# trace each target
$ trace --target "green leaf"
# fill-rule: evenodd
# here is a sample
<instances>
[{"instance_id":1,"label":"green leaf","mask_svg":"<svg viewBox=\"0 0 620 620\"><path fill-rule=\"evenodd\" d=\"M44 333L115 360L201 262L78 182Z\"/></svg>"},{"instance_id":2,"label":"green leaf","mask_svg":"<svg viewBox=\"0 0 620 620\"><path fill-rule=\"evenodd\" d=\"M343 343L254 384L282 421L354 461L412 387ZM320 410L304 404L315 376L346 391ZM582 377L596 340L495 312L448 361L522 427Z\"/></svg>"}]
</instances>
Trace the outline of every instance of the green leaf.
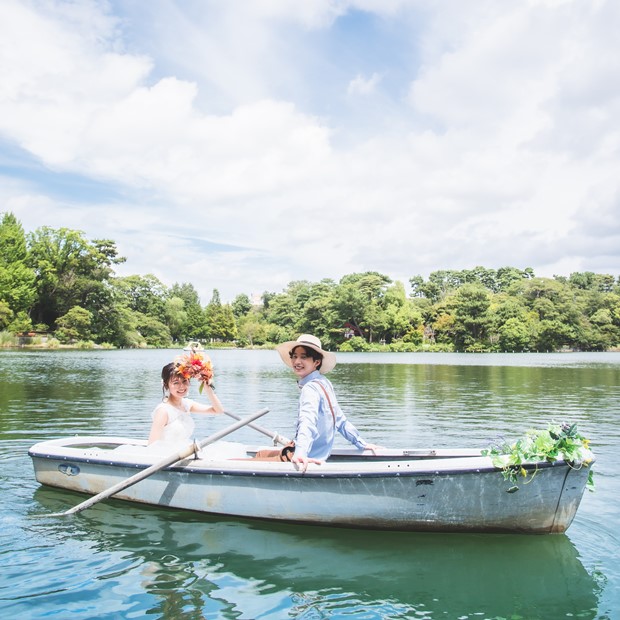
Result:
<instances>
[{"instance_id":1,"label":"green leaf","mask_svg":"<svg viewBox=\"0 0 620 620\"><path fill-rule=\"evenodd\" d=\"M494 467L500 469L504 479L515 484L507 490L512 493L518 489L516 482L521 479L526 485L532 481L538 470L536 469L531 473L522 467L522 463L529 462L535 463L540 461L553 462L562 459L568 462L571 466L577 467L588 466L592 458L589 448L589 440L578 433L576 424L559 424L553 423L548 425L548 429L529 429L524 436L511 444L505 443L480 451L484 455L490 457ZM590 468L588 477L587 488L594 491L593 472Z\"/></svg>"}]
</instances>

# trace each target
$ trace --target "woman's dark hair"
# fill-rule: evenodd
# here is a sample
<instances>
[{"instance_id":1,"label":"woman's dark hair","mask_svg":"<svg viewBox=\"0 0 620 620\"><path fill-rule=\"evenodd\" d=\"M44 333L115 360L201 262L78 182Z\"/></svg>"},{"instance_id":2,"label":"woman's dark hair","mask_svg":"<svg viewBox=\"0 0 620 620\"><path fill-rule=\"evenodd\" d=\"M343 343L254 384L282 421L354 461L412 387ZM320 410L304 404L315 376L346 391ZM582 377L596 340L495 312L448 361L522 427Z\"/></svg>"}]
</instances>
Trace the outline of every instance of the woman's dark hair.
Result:
<instances>
[{"instance_id":1,"label":"woman's dark hair","mask_svg":"<svg viewBox=\"0 0 620 620\"><path fill-rule=\"evenodd\" d=\"M165 399L166 395L166 390L169 389L169 382L173 376L182 376L176 370L177 365L173 362L168 364L163 367L161 372L162 384L162 391Z\"/></svg>"},{"instance_id":2,"label":"woman's dark hair","mask_svg":"<svg viewBox=\"0 0 620 620\"><path fill-rule=\"evenodd\" d=\"M298 348L302 348L307 356L311 357L315 361L319 361L317 368L317 370L321 368L322 363L323 359L323 355L317 351L310 347L303 345L296 345L289 353L289 357L293 357L294 351Z\"/></svg>"}]
</instances>

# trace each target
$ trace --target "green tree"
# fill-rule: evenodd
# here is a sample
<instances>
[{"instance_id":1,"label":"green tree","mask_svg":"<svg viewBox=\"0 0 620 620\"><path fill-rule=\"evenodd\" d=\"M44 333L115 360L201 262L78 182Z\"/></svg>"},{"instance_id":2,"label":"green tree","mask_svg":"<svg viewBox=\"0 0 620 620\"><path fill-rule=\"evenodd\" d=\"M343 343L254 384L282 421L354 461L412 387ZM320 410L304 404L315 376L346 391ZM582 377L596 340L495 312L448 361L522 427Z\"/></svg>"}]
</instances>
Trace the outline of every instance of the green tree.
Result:
<instances>
[{"instance_id":1,"label":"green tree","mask_svg":"<svg viewBox=\"0 0 620 620\"><path fill-rule=\"evenodd\" d=\"M265 310L269 308L270 303L272 299L272 298L277 294L272 292L266 291L265 290L261 296L262 303Z\"/></svg>"},{"instance_id":2,"label":"green tree","mask_svg":"<svg viewBox=\"0 0 620 620\"><path fill-rule=\"evenodd\" d=\"M615 283L615 279L613 275L607 274L597 274L589 271L587 272L577 272L571 273L568 279L568 283L572 286L579 289L597 291L605 293L608 293L612 291Z\"/></svg>"},{"instance_id":3,"label":"green tree","mask_svg":"<svg viewBox=\"0 0 620 620\"><path fill-rule=\"evenodd\" d=\"M198 293L193 285L189 283L175 284L171 288L169 293L171 297L176 297L182 299L184 303L183 309L186 314L186 320L181 330L183 339L201 339L206 337L205 330L205 320L204 313Z\"/></svg>"},{"instance_id":4,"label":"green tree","mask_svg":"<svg viewBox=\"0 0 620 620\"><path fill-rule=\"evenodd\" d=\"M176 341L181 340L186 340L185 335L187 328L187 313L185 310L185 303L182 298L173 296L166 299L165 304L166 309L165 312L166 323L169 329L172 339Z\"/></svg>"},{"instance_id":5,"label":"green tree","mask_svg":"<svg viewBox=\"0 0 620 620\"><path fill-rule=\"evenodd\" d=\"M93 317L93 329L97 342L107 342L123 348L132 348L145 346L146 342L139 332L137 327L139 314L130 309L126 304L124 298L117 290L113 282L110 287L105 290L105 297L100 298L99 311Z\"/></svg>"},{"instance_id":6,"label":"green tree","mask_svg":"<svg viewBox=\"0 0 620 620\"><path fill-rule=\"evenodd\" d=\"M506 293L502 292L492 296L491 303L488 313L489 319L489 342L501 350L517 350L521 351L529 348L533 329L531 322L533 315L524 304L522 299L513 298Z\"/></svg>"},{"instance_id":7,"label":"green tree","mask_svg":"<svg viewBox=\"0 0 620 620\"><path fill-rule=\"evenodd\" d=\"M423 286L424 288L424 280L422 276L416 275L417 276L412 276L409 280L411 286L412 292L412 297L423 297L424 295Z\"/></svg>"},{"instance_id":8,"label":"green tree","mask_svg":"<svg viewBox=\"0 0 620 620\"><path fill-rule=\"evenodd\" d=\"M477 266L472 269L456 270L438 270L431 273L426 283L420 275L411 277L409 281L412 287L412 297L424 297L436 303L441 301L465 284L479 284L488 290L495 293L507 290L514 282L534 277L534 271L529 267L522 270L512 267L502 267L496 271L482 266Z\"/></svg>"},{"instance_id":9,"label":"green tree","mask_svg":"<svg viewBox=\"0 0 620 620\"><path fill-rule=\"evenodd\" d=\"M485 343L490 323L490 318L488 312L491 303L490 294L486 288L479 283L462 285L452 297L450 304L453 309L455 336L455 344L458 349L470 349L475 345Z\"/></svg>"},{"instance_id":10,"label":"green tree","mask_svg":"<svg viewBox=\"0 0 620 620\"><path fill-rule=\"evenodd\" d=\"M497 290L501 292L506 291L511 287L513 283L521 281L525 279L530 279L534 277L534 272L530 267L523 270L506 266L498 269L496 274Z\"/></svg>"},{"instance_id":11,"label":"green tree","mask_svg":"<svg viewBox=\"0 0 620 620\"><path fill-rule=\"evenodd\" d=\"M526 324L518 318L512 317L506 320L499 328L499 346L502 351L523 351L528 349L531 335Z\"/></svg>"},{"instance_id":12,"label":"green tree","mask_svg":"<svg viewBox=\"0 0 620 620\"><path fill-rule=\"evenodd\" d=\"M227 342L234 341L237 337L237 327L232 308L229 304L222 305L219 290L214 289L211 300L205 309L205 325L208 338L215 340Z\"/></svg>"},{"instance_id":13,"label":"green tree","mask_svg":"<svg viewBox=\"0 0 620 620\"><path fill-rule=\"evenodd\" d=\"M149 274L145 276L130 276L119 278L113 278L102 288L98 305L98 312L94 314L94 329L99 342L108 342L123 347L170 346L172 342L170 327L164 321L170 320L170 313L173 309L168 303L169 298L167 288L154 276Z\"/></svg>"},{"instance_id":14,"label":"green tree","mask_svg":"<svg viewBox=\"0 0 620 620\"><path fill-rule=\"evenodd\" d=\"M207 338L213 340L217 338L217 334L219 331L219 326L222 310L222 305L220 295L218 289L213 289L212 295L211 299L204 310L204 317L205 333Z\"/></svg>"},{"instance_id":15,"label":"green tree","mask_svg":"<svg viewBox=\"0 0 620 620\"><path fill-rule=\"evenodd\" d=\"M438 270L433 272L429 276L428 283L427 296L436 301L442 301L450 294L460 287L464 282L462 272L455 270Z\"/></svg>"},{"instance_id":16,"label":"green tree","mask_svg":"<svg viewBox=\"0 0 620 620\"><path fill-rule=\"evenodd\" d=\"M554 351L566 346L572 346L575 342L575 333L572 327L560 320L556 319L542 319L536 326L536 349L543 352L548 351Z\"/></svg>"},{"instance_id":17,"label":"green tree","mask_svg":"<svg viewBox=\"0 0 620 620\"><path fill-rule=\"evenodd\" d=\"M94 313L98 311L97 305L107 281L113 272L112 265L123 262L123 258L118 258L114 242L107 240L97 240L91 243L87 241L81 232L63 228L56 230L49 227L43 227L28 235L29 251L27 263L36 272L37 299L32 310L32 316L36 322L54 326L57 318L65 314L74 306L80 306Z\"/></svg>"},{"instance_id":18,"label":"green tree","mask_svg":"<svg viewBox=\"0 0 620 620\"><path fill-rule=\"evenodd\" d=\"M438 343L454 346L456 339L456 323L451 304L446 300L433 305L434 317L431 324L426 324L427 334L430 330L431 339Z\"/></svg>"},{"instance_id":19,"label":"green tree","mask_svg":"<svg viewBox=\"0 0 620 620\"><path fill-rule=\"evenodd\" d=\"M14 334L18 334L31 332L33 329L33 324L31 319L29 315L24 311L19 311L12 320L7 327L7 331Z\"/></svg>"},{"instance_id":20,"label":"green tree","mask_svg":"<svg viewBox=\"0 0 620 620\"><path fill-rule=\"evenodd\" d=\"M37 292L35 283L36 277L34 270L27 265L28 252L25 233L22 226L12 213L5 213L0 224L0 300L5 301L13 314L22 311L29 311L36 298Z\"/></svg>"},{"instance_id":21,"label":"green tree","mask_svg":"<svg viewBox=\"0 0 620 620\"><path fill-rule=\"evenodd\" d=\"M383 302L386 290L392 281L388 276L375 272L367 272L347 275L342 278L335 290L333 306L339 321L339 327L344 333L344 326L348 323L354 327L358 335L365 337L369 342L373 342L373 334L377 331L381 332L383 326L382 317Z\"/></svg>"},{"instance_id":22,"label":"green tree","mask_svg":"<svg viewBox=\"0 0 620 620\"><path fill-rule=\"evenodd\" d=\"M387 343L391 343L392 341L404 339L410 342L422 338L418 329L422 323L422 315L418 307L407 298L404 286L401 282L396 281L386 290L382 304L383 308L381 322L385 328L382 337Z\"/></svg>"},{"instance_id":23,"label":"green tree","mask_svg":"<svg viewBox=\"0 0 620 620\"><path fill-rule=\"evenodd\" d=\"M27 258L27 246L25 233L22 226L13 213L8 212L3 214L0 224L0 259L3 263L8 264L23 261Z\"/></svg>"},{"instance_id":24,"label":"green tree","mask_svg":"<svg viewBox=\"0 0 620 620\"><path fill-rule=\"evenodd\" d=\"M557 350L565 346L576 346L578 340L582 311L573 291L570 286L554 279L537 277L530 280L514 283L511 287L509 292L517 299L521 300L534 314L531 320L534 336L533 347L539 351L548 351Z\"/></svg>"},{"instance_id":25,"label":"green tree","mask_svg":"<svg viewBox=\"0 0 620 620\"><path fill-rule=\"evenodd\" d=\"M232 308L234 315L237 319L247 315L252 309L252 304L248 294L242 293L236 296L232 303Z\"/></svg>"},{"instance_id":26,"label":"green tree","mask_svg":"<svg viewBox=\"0 0 620 620\"><path fill-rule=\"evenodd\" d=\"M6 301L0 300L0 331L6 328L12 320L14 316L14 314Z\"/></svg>"},{"instance_id":27,"label":"green tree","mask_svg":"<svg viewBox=\"0 0 620 620\"><path fill-rule=\"evenodd\" d=\"M261 320L258 313L250 313L240 320L238 331L242 343L246 343L250 346L259 346L265 344L268 339L268 335L267 331L268 327L267 323Z\"/></svg>"},{"instance_id":28,"label":"green tree","mask_svg":"<svg viewBox=\"0 0 620 620\"><path fill-rule=\"evenodd\" d=\"M83 341L91 340L92 332L92 320L93 316L91 312L77 305L69 310L66 314L58 318L56 322L57 328L54 334L59 341L65 343L69 343L82 340Z\"/></svg>"},{"instance_id":29,"label":"green tree","mask_svg":"<svg viewBox=\"0 0 620 620\"><path fill-rule=\"evenodd\" d=\"M218 332L216 337L226 342L232 342L237 339L238 335L237 325L232 307L230 304L224 304L222 307L218 328Z\"/></svg>"},{"instance_id":30,"label":"green tree","mask_svg":"<svg viewBox=\"0 0 620 620\"><path fill-rule=\"evenodd\" d=\"M161 321L152 316L139 313L135 313L135 319L138 333L140 334L148 346L160 348L166 348L172 346L172 338L168 326Z\"/></svg>"},{"instance_id":31,"label":"green tree","mask_svg":"<svg viewBox=\"0 0 620 620\"><path fill-rule=\"evenodd\" d=\"M281 328L278 332L283 340L292 339L296 334L307 330L303 327L306 323L305 310L307 304L313 297L313 286L310 282L303 280L301 281L292 281L282 293L275 295L269 300L269 304L265 311L264 315L267 321L276 325Z\"/></svg>"},{"instance_id":32,"label":"green tree","mask_svg":"<svg viewBox=\"0 0 620 620\"><path fill-rule=\"evenodd\" d=\"M283 328L288 332L291 337L296 330L296 325L301 315L302 310L294 296L287 290L282 293L275 295L270 299L268 308L265 309L265 317L268 322Z\"/></svg>"},{"instance_id":33,"label":"green tree","mask_svg":"<svg viewBox=\"0 0 620 620\"><path fill-rule=\"evenodd\" d=\"M336 283L330 279L325 279L311 285L309 298L305 302L301 311L301 315L295 324L296 330L291 336L295 337L300 333L311 333L319 337L325 347L334 347L343 339L343 326L334 308L334 300L336 292ZM287 339L283 337L281 341Z\"/></svg>"},{"instance_id":34,"label":"green tree","mask_svg":"<svg viewBox=\"0 0 620 620\"><path fill-rule=\"evenodd\" d=\"M461 271L461 275L462 283L479 284L491 292L497 292L497 272L492 269L486 268L482 266L477 266L472 269Z\"/></svg>"},{"instance_id":35,"label":"green tree","mask_svg":"<svg viewBox=\"0 0 620 620\"><path fill-rule=\"evenodd\" d=\"M166 287L157 277L152 274L148 274L144 276L133 275L116 279L116 287L125 305L132 310L158 319L165 316L166 306L166 300L168 297L168 291Z\"/></svg>"}]
</instances>

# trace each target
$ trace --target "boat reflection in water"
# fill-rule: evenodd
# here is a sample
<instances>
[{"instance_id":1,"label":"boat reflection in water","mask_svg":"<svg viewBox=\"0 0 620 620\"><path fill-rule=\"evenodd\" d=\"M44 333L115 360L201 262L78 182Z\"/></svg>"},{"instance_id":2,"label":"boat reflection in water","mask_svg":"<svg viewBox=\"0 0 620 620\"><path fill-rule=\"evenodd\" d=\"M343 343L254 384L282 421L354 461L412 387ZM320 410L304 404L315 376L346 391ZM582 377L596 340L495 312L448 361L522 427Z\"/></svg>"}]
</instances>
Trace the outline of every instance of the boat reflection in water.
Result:
<instances>
[{"instance_id":1,"label":"boat reflection in water","mask_svg":"<svg viewBox=\"0 0 620 620\"><path fill-rule=\"evenodd\" d=\"M584 568L570 539L566 535L544 536L378 532L219 518L114 501L95 506L78 517L38 520L38 538L71 539L77 547L75 561L86 563L94 581L109 580L98 607L101 617L113 612L156 613L165 618L315 618L354 615L365 610L365 618L506 617L544 619L570 616L595 618L600 586ZM79 500L81 495L41 488L35 492L35 501L52 512ZM59 563L57 583L63 582L63 570L70 586L76 563ZM116 601L110 592L123 593Z\"/></svg>"}]
</instances>

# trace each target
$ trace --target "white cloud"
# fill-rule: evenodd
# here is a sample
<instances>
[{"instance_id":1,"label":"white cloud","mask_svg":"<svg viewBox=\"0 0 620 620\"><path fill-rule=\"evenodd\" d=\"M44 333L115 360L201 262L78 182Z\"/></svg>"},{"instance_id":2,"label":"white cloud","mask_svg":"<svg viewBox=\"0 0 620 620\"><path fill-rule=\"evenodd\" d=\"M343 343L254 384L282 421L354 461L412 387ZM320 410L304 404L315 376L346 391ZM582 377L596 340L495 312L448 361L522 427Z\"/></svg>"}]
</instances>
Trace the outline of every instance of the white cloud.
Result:
<instances>
[{"instance_id":1,"label":"white cloud","mask_svg":"<svg viewBox=\"0 0 620 620\"><path fill-rule=\"evenodd\" d=\"M375 72L368 78L358 75L349 83L347 91L349 95L365 95L372 94L375 90L381 79L381 76Z\"/></svg>"},{"instance_id":2,"label":"white cloud","mask_svg":"<svg viewBox=\"0 0 620 620\"><path fill-rule=\"evenodd\" d=\"M84 230L91 238L112 237L129 260L122 268L128 273L154 273L167 283L192 280L207 299L216 287L226 300L239 292L280 291L291 279L319 279L367 269L402 278L443 268L531 266L542 275L598 264L619 272L618 252L611 243L597 244L596 217L618 222L618 189L620 62L613 52L620 13L614 2L529 2L504 5L486 2L291 2L260 0L242 3L186 2L119 3L127 12L112 14L107 3L6 2L0 8L0 144L16 144L59 175L79 175L105 184L116 197L64 198L23 170L22 181L5 185L5 204L28 226L65 226ZM360 19L392 52L404 79L396 83L354 33ZM330 56L331 39L346 34L354 47L336 62ZM328 95L323 85L340 81L340 98L322 102L320 114L310 104ZM393 49L395 29L419 37L410 46ZM346 124L348 140L340 140Z\"/></svg>"}]
</instances>

